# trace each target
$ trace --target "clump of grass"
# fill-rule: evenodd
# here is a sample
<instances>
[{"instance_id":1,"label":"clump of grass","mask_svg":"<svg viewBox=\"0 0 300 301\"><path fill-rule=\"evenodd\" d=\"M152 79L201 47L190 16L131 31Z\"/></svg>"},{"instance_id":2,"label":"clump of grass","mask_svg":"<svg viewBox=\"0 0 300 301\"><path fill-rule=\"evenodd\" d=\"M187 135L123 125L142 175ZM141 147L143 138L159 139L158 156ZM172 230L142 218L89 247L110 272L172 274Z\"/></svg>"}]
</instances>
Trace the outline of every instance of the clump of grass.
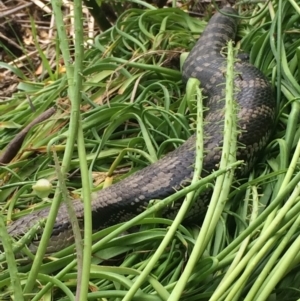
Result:
<instances>
[{"instance_id":1,"label":"clump of grass","mask_svg":"<svg viewBox=\"0 0 300 301\"><path fill-rule=\"evenodd\" d=\"M19 274L13 271L17 281L11 287L8 269L3 268L0 278L2 298L13 294L13 290L23 290L37 300L49 293L57 300L75 300L76 285L82 284L76 296L87 299L104 298L110 300L223 300L266 300L270 296L279 300L294 300L300 296L296 284L299 276L296 268L300 259L297 248L299 232L299 165L299 128L298 41L294 26L299 14L294 2L273 1L257 16L260 5L253 6L251 21L245 20L240 27L241 48L250 53L250 60L268 76L277 90L277 123L273 138L259 162L245 181L223 183L222 189L233 188L218 221L205 237L199 228L179 226L170 236L173 223L154 214L163 205L187 194L205 182L220 181L223 169L160 202L155 203L142 215L123 225L117 225L93 234L96 243L85 249L86 254L92 249L91 265L83 260L79 272L72 246L33 264L18 266ZM63 76L50 84L46 81L39 84L27 82L20 85L21 92L14 95L9 103L1 107L0 122L13 124L17 130L0 131L2 150L16 131L54 104L58 110L54 117L33 129L27 137L19 154L10 164L0 169L2 184L0 195L2 210L8 221L49 205L47 200L42 201L33 194L30 186L39 178L50 178L54 187L59 183L51 148L55 148L63 172L67 177L65 184L73 197L81 194L82 180L90 187L91 177L96 181L108 172L111 177L116 171L128 168L130 172L113 178L118 180L154 161L189 137L195 126L191 126L197 117L197 111L186 96L178 65L180 52L190 49L205 24L177 9L149 10L130 9L121 15L115 25L98 36L92 48L84 53L83 64L76 67L79 71L75 74L71 63L67 76ZM140 226L140 232L118 235L134 224ZM195 246L202 248L192 264L187 261L194 256ZM29 95L36 112L32 112L24 95ZM75 93L78 81L82 81L82 87ZM103 182L90 190L102 189ZM92 234L87 225L85 238ZM44 285L41 289L35 285L35 280ZM188 86L187 95L194 95L193 91ZM228 162L231 168L240 163ZM38 250L38 256L42 259L43 250ZM80 178L78 168L84 171ZM70 55L65 51L64 59ZM201 144L201 133L197 142ZM85 202L89 199L85 191ZM59 289L50 291L52 287Z\"/></svg>"}]
</instances>

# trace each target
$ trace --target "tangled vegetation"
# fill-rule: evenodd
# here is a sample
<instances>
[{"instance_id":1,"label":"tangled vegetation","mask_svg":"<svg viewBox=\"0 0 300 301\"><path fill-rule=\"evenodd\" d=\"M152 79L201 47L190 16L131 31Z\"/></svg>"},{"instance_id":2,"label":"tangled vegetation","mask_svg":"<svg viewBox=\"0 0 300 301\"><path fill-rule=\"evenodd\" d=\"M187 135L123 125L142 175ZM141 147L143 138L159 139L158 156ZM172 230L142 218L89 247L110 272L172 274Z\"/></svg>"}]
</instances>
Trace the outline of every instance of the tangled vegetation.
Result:
<instances>
[{"instance_id":1,"label":"tangled vegetation","mask_svg":"<svg viewBox=\"0 0 300 301\"><path fill-rule=\"evenodd\" d=\"M70 300L183 300L247 300L297 300L300 296L298 284L300 255L299 250L300 219L299 214L300 175L299 164L300 146L299 101L300 97L299 2L291 0L287 1L274 0L267 3L253 5L241 10L242 19L239 28L239 42L237 47L250 54L250 61L268 76L273 86L277 102L277 118L272 139L248 178L233 182L220 180L225 171L241 163L233 161L201 182L196 178L187 189L176 193L160 203L150 204L148 209L138 217L127 223L111 227L93 234L89 222L85 223L83 252L75 254L73 246L47 257L43 258L46 245L42 244L34 261L29 263L20 258L15 259L11 251L18 245L12 245L5 229L5 223L52 204L43 239L46 243L62 195L68 198L63 188L67 188L71 199L82 195L88 218L92 191L100 189L155 161L187 139L201 123L201 92L193 83L185 87L181 80L181 53L190 50L206 23L177 8L158 9L144 2L146 9L129 9L120 15L114 25L97 36L93 44L83 51L83 38L80 7L75 10L76 41L73 56L62 25L63 21L59 8L54 6L59 37L57 44L57 63L63 57L67 74L51 68L49 62L43 57L43 65L49 77L33 83L20 69L11 68L21 80L17 92L7 102L0 104L0 149L4 150L7 145L22 128L51 107L57 109L49 119L31 129L16 157L9 163L0 167L1 188L0 193L1 208L0 235L7 253L0 255L1 267L0 279L1 301L14 296L15 300ZM179 225L158 215L157 210L207 183L211 183L224 192L215 197L215 212L209 212L202 227ZM48 198L39 198L31 188L41 177L51 181L53 188ZM123 233L134 225L139 225L139 232ZM219 206L226 200L225 208Z\"/></svg>"}]
</instances>

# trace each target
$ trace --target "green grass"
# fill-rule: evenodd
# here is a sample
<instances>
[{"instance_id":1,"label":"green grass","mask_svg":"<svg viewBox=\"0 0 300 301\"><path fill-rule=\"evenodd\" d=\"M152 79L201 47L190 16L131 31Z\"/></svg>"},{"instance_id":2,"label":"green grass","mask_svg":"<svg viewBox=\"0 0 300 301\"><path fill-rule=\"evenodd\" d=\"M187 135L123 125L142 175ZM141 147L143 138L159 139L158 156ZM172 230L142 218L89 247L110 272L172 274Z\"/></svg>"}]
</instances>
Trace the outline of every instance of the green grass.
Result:
<instances>
[{"instance_id":1,"label":"green grass","mask_svg":"<svg viewBox=\"0 0 300 301\"><path fill-rule=\"evenodd\" d=\"M57 300L91 300L105 298L109 300L292 300L300 299L298 266L300 261L299 250L299 145L299 31L296 26L299 22L299 9L296 3L291 1L271 1L261 15L256 15L261 4L247 7L248 15L254 18L244 20L239 28L240 48L249 53L251 62L261 69L271 80L277 99L277 121L273 136L263 155L246 180L238 182L223 181L224 169L236 166L240 163L222 161L221 169L203 180L194 182L188 187L161 202L152 204L142 215L123 225L117 225L93 234L97 242L91 245L91 225L86 222L84 236L87 247L83 249L77 244L77 258L73 246L43 260L44 250L40 248L33 263L20 265L9 252L6 257L0 257L2 268L0 275L0 300L13 295L16 300L22 300L24 292L34 301L42 297ZM188 138L197 129L197 143L201 144L201 94L194 84L183 86L179 69L179 53L190 50L205 24L177 9L149 10L132 9L123 13L113 27L96 37L94 45L83 53L79 6L75 12L77 19L78 38L75 50L75 65L71 64L70 49L65 36L59 6L55 12L61 40L60 45L66 68L66 75L54 70L44 82L32 82L19 70L15 72L22 78L18 93L14 94L10 101L0 106L0 149L4 148L14 135L37 116L53 105L57 108L56 114L28 134L19 154L9 165L0 167L1 190L0 197L3 216L0 220L0 235L6 249L11 247L5 233L4 222L16 219L35 210L52 204L43 239L47 241L61 195L59 187L69 189L71 199L83 195L87 219L89 215L90 192L103 188L111 179L118 180L156 160ZM158 209L208 183L225 192L214 196L211 207L202 228L179 225L186 208L182 207L174 222L161 218L156 214ZM39 199L32 190L32 185L40 178L50 179L54 188L49 199ZM106 181L94 187L91 183L92 171L103 178L108 174ZM119 236L134 224L141 225L139 232ZM120 168L129 168L129 172L120 176L113 173ZM232 136L224 150L235 150ZM194 168L201 170L200 159ZM220 206L228 196L225 208ZM28 104L29 96L35 111Z\"/></svg>"}]
</instances>

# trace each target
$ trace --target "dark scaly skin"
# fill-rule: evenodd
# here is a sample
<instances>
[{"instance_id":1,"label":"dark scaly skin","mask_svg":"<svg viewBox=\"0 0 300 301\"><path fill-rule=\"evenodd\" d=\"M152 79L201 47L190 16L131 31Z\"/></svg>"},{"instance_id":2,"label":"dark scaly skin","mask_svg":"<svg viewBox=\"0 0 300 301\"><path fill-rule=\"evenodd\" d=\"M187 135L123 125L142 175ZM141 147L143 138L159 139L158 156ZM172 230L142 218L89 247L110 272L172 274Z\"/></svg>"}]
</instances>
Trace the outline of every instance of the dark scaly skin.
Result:
<instances>
[{"instance_id":1,"label":"dark scaly skin","mask_svg":"<svg viewBox=\"0 0 300 301\"><path fill-rule=\"evenodd\" d=\"M195 156L195 136L193 135L180 147L155 163L111 186L98 192L93 198L92 206L93 224L94 229L103 228L127 220L143 211L151 199L163 199L178 190L191 180ZM193 76L200 80L205 93L208 97L207 105L208 111L205 118L205 151L206 155L203 164L205 171L210 172L217 167L220 159L223 134L224 100L224 85L219 85L225 83L226 58L221 53L229 40L235 40L237 25L237 18L229 17L216 13L211 19L201 37L192 50L183 67L183 77L184 81ZM238 150L238 159L246 160L245 172L252 166L257 154L266 144L270 136L274 122L275 104L269 82L259 70L250 64L241 61L235 63L235 71L241 74L235 78L235 84L239 89L236 95L239 108L238 119L238 126L242 130L237 140L246 147ZM47 253L53 253L73 243L73 236L65 204L62 204L57 216L52 235L48 245ZM49 210L45 209L30 214L12 223L8 228L9 234L13 237L20 236L27 231L41 219L48 216ZM189 218L196 219L207 205L201 198L190 211ZM83 203L79 200L74 200L74 206L82 227L83 211ZM30 244L30 248L34 253L39 242L38 238ZM226 13L237 15L236 11L231 8L223 9ZM173 212L169 211L166 215L170 216Z\"/></svg>"}]
</instances>

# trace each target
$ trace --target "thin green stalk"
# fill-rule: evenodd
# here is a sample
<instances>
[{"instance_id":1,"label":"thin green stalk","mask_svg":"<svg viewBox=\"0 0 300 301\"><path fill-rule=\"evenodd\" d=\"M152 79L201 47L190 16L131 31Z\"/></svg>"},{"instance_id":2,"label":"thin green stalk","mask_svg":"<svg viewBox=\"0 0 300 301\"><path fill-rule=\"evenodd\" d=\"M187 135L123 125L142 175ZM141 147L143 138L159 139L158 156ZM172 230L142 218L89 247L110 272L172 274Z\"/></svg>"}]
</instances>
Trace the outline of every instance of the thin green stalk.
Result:
<instances>
[{"instance_id":1,"label":"thin green stalk","mask_svg":"<svg viewBox=\"0 0 300 301\"><path fill-rule=\"evenodd\" d=\"M82 197L84 201L84 237L83 260L83 264L81 274L81 280L80 295L77 290L76 300L87 300L87 296L89 289L90 271L90 267L92 255L92 210L91 206L92 202L91 191L91 186L88 168L86 158L86 152L84 142L84 134L82 128L82 122L80 117L79 121L78 136L78 150L82 183L83 190Z\"/></svg>"},{"instance_id":2,"label":"thin green stalk","mask_svg":"<svg viewBox=\"0 0 300 301\"><path fill-rule=\"evenodd\" d=\"M245 301L257 300L255 299L262 294L266 294L266 291L272 292L266 289L266 287L270 287L274 288L277 282L272 281L272 276L274 276L274 272L276 268L273 269L273 275L271 272L272 267L274 266L279 257L284 251L286 247L290 240L297 230L299 226L300 220L300 215L298 217L282 240L279 245L275 250L262 271L258 276L255 281L247 295ZM289 266L285 265L284 268L285 269ZM278 262L277 267L281 266ZM277 272L275 276L277 278Z\"/></svg>"},{"instance_id":3,"label":"thin green stalk","mask_svg":"<svg viewBox=\"0 0 300 301\"><path fill-rule=\"evenodd\" d=\"M38 278L39 280L44 282L45 283L52 283L56 285L61 291L65 293L68 298L68 301L73 301L75 300L74 296L72 292L67 286L67 285L63 283L63 282L59 280L54 277L47 275L39 273L38 276ZM46 300L46 297L45 298Z\"/></svg>"},{"instance_id":4,"label":"thin green stalk","mask_svg":"<svg viewBox=\"0 0 300 301\"><path fill-rule=\"evenodd\" d=\"M77 257L79 274L81 273L83 261L82 263L82 260L83 249L82 244L82 240L79 223L77 218L76 217L76 213L73 206L72 207L72 202L69 198L69 196L64 177L61 171L61 169L59 165L57 154L54 147L53 148L53 155L55 164L55 168L59 183L59 186L61 190L62 199L66 205L68 212L74 236L76 252Z\"/></svg>"},{"instance_id":5,"label":"thin green stalk","mask_svg":"<svg viewBox=\"0 0 300 301\"><path fill-rule=\"evenodd\" d=\"M191 191L193 192L188 193L185 199L182 204L180 209L167 233L165 237L156 251L148 263L134 283L126 295L123 299L123 301L130 301L143 283L157 262L172 239L179 226L191 205L194 195L195 191ZM198 116L197 121L197 129L196 150L195 167L192 182L192 184L197 183L201 173L203 164L203 142L204 138L203 127L203 115L202 96L201 91L198 87L200 82L196 79L190 79L187 85L187 89L190 93L188 97L191 98L196 94L197 102L197 112ZM168 295L165 300L171 297ZM177 295L180 296L181 292Z\"/></svg>"},{"instance_id":6,"label":"thin green stalk","mask_svg":"<svg viewBox=\"0 0 300 301\"><path fill-rule=\"evenodd\" d=\"M224 295L228 293L227 298L226 296L225 301L241 300L239 299L240 295L246 284L248 279L250 278L253 272L253 270L259 263L274 245L279 238L279 235L274 235L264 244L254 258L248 257L248 262L244 272L243 273L234 283L230 288L226 286L226 281L229 281L229 279L232 279L232 275L234 274L234 271L229 275L228 276L223 283L224 287L220 286L219 285L218 289L223 289L224 293L221 299L221 295L219 295L220 297L211 298L210 300L222 300L224 299ZM225 294L225 288L227 288L227 292ZM215 299L218 298L220 299Z\"/></svg>"},{"instance_id":7,"label":"thin green stalk","mask_svg":"<svg viewBox=\"0 0 300 301\"><path fill-rule=\"evenodd\" d=\"M52 0L51 3L56 21L60 47L63 57L67 73L68 83L68 94L72 103L69 128L69 135L66 144L66 148L62 163L62 174L66 174L69 168L74 147L77 134L78 121L80 101L81 101L80 95L81 87L82 51L83 44L80 40L75 42L75 67L77 72L75 74L73 68L66 31L64 25L64 18L61 7L62 5L61 1L57 0ZM39 247L30 271L28 277L23 293L28 295L32 291L49 241L60 203L60 188L57 187L49 214L42 237L41 238ZM77 25L75 30L82 30ZM82 23L82 18L79 19ZM78 52L79 48L82 50Z\"/></svg>"},{"instance_id":8,"label":"thin green stalk","mask_svg":"<svg viewBox=\"0 0 300 301\"><path fill-rule=\"evenodd\" d=\"M138 149L130 148L124 148L118 155L114 161L111 165L107 173L107 176L110 177L114 174L113 173L120 163L124 157L128 152L133 152L140 155L146 157L144 158L152 164L157 160L153 160L153 158L146 152Z\"/></svg>"},{"instance_id":9,"label":"thin green stalk","mask_svg":"<svg viewBox=\"0 0 300 301\"><path fill-rule=\"evenodd\" d=\"M137 60L141 57L139 56L129 61L124 59L115 57L105 59L109 62L120 63L124 65L125 66L127 66L144 70L152 71L161 73L162 74L170 76L173 80L176 79L180 80L181 76L181 73L177 70L175 70L163 67L158 67L157 65L153 65L141 63L137 63L133 60ZM147 56L157 54L157 51L147 51L147 53L142 56Z\"/></svg>"},{"instance_id":10,"label":"thin green stalk","mask_svg":"<svg viewBox=\"0 0 300 301\"><path fill-rule=\"evenodd\" d=\"M282 59L283 61L282 54L283 43L282 40L283 37L282 32L282 1L280 0L278 2L278 7L276 15L277 27L277 51L276 55L274 52L275 59L276 57L277 69L277 110L279 106L279 101L281 93L281 89L282 71Z\"/></svg>"},{"instance_id":11,"label":"thin green stalk","mask_svg":"<svg viewBox=\"0 0 300 301\"><path fill-rule=\"evenodd\" d=\"M287 153L290 154L294 140L296 131L298 130L298 123L300 112L299 98L295 98L297 99L294 99L291 105L291 110L289 114L287 127L286 128L286 136L285 134L286 140L285 138L287 145Z\"/></svg>"},{"instance_id":12,"label":"thin green stalk","mask_svg":"<svg viewBox=\"0 0 300 301\"><path fill-rule=\"evenodd\" d=\"M147 8L151 10L156 10L156 7L144 1L138 0L129 0L132 2L138 4Z\"/></svg>"},{"instance_id":13,"label":"thin green stalk","mask_svg":"<svg viewBox=\"0 0 300 301\"><path fill-rule=\"evenodd\" d=\"M283 62L282 52L283 48L282 35L282 6L280 0L278 4L278 9L271 26L270 39L270 45L274 55L276 62L276 74L277 78L276 89L277 87L276 93L277 97L276 102L276 112L278 112L281 98L281 90L282 72L283 66L282 62ZM267 228L272 221L276 213L275 209L267 218L264 224L263 230ZM275 32L275 27L277 31L277 35L276 44L275 46L275 38L274 40ZM287 162L287 158L285 158L281 161L283 164ZM285 153L287 157L289 154ZM284 153L279 154L282 156ZM282 184L281 187L285 187ZM277 24L277 29L276 27Z\"/></svg>"},{"instance_id":14,"label":"thin green stalk","mask_svg":"<svg viewBox=\"0 0 300 301\"><path fill-rule=\"evenodd\" d=\"M220 169L224 168L236 160L237 148L237 137L239 129L237 127L237 112L238 110L235 95L236 89L234 85L234 79L236 75L234 71L234 65L235 55L232 41L229 41L228 46L226 80L225 113L223 149L220 164ZM207 234L203 234L205 239L204 245L207 245L213 233L226 204L234 176L234 170L229 170L229 172L223 175L224 178L222 182L221 177L217 180L214 190L215 196L215 201L213 193L210 205L213 215L211 220Z\"/></svg>"},{"instance_id":15,"label":"thin green stalk","mask_svg":"<svg viewBox=\"0 0 300 301\"><path fill-rule=\"evenodd\" d=\"M288 184L294 176L295 171L298 165L298 161L300 156L300 140L299 140L291 161L287 171L281 185L279 190L278 193L279 194L282 192L284 192ZM269 226L272 222L275 216L276 212L272 212L267 218L264 224L264 226L262 230L261 235L263 234L266 229L266 232Z\"/></svg>"},{"instance_id":16,"label":"thin green stalk","mask_svg":"<svg viewBox=\"0 0 300 301\"><path fill-rule=\"evenodd\" d=\"M218 301L222 298L223 294L227 291L232 283L239 277L239 278L236 282L236 287L240 286L244 283L245 279L251 275L251 271L255 268L256 265L248 265L248 268L244 272L242 276L239 275L251 260L255 260L257 263L262 257L264 252L258 252L265 246L267 241L273 239L271 235L275 233L278 228L278 226L288 211L294 203L300 193L300 185L298 184L294 190L292 194L273 221L261 236L257 240L256 242L247 253L227 279L225 279L222 285L218 287L212 296L210 301Z\"/></svg>"},{"instance_id":17,"label":"thin green stalk","mask_svg":"<svg viewBox=\"0 0 300 301\"><path fill-rule=\"evenodd\" d=\"M262 301L267 300L267 299L277 284L286 273L294 262L294 258L299 254L300 236L298 236L295 240L291 246L285 253L281 259L265 281L262 287L262 288L257 294L254 300L258 300L257 298L259 295L259 300ZM300 222L300 218L298 216L296 223L295 222L295 227L299 227Z\"/></svg>"},{"instance_id":18,"label":"thin green stalk","mask_svg":"<svg viewBox=\"0 0 300 301\"><path fill-rule=\"evenodd\" d=\"M289 194L292 190L298 183L300 180L300 172L298 172L293 178L290 183L286 186L285 190L281 191L273 201L260 215L248 228L244 231L229 245L222 251L217 255L218 260L222 260L229 254L237 247L238 247L243 240L249 235L252 233L263 224L268 216Z\"/></svg>"},{"instance_id":19,"label":"thin green stalk","mask_svg":"<svg viewBox=\"0 0 300 301\"><path fill-rule=\"evenodd\" d=\"M241 244L238 251L235 256L231 264L223 278L220 284L220 287L226 278L227 279L232 272L236 267L242 258L249 244L250 239L252 235L248 235L245 239ZM256 219L259 211L258 208L258 193L256 188L252 187L253 203L252 213L251 215L250 224ZM250 189L251 188L247 189L250 190Z\"/></svg>"},{"instance_id":20,"label":"thin green stalk","mask_svg":"<svg viewBox=\"0 0 300 301\"><path fill-rule=\"evenodd\" d=\"M198 236L190 257L184 270L180 278L170 296L168 300L173 301L180 300L182 293L195 265L204 251L209 241L224 207L225 205L225 200L229 192L233 178L234 170L229 170L229 175L227 173L217 178L216 184L210 205L201 230ZM226 89L224 131L224 141L220 168L226 168L236 160L237 139L236 116L236 105L234 102L234 52L232 42L228 42L228 49L227 68L226 77ZM219 192L216 188L220 185ZM222 191L222 195L220 196L221 191Z\"/></svg>"},{"instance_id":21,"label":"thin green stalk","mask_svg":"<svg viewBox=\"0 0 300 301\"><path fill-rule=\"evenodd\" d=\"M4 219L2 214L0 214L0 234L1 242L3 246L6 256L7 263L9 268L10 282L11 285L14 293L14 299L17 300L23 301L24 297L22 291L21 283L20 279L18 275L18 270L16 264L15 258L12 247L11 243L11 239L7 232L6 225L5 227Z\"/></svg>"},{"instance_id":22,"label":"thin green stalk","mask_svg":"<svg viewBox=\"0 0 300 301\"><path fill-rule=\"evenodd\" d=\"M298 3L293 0L288 0L298 14L300 15L300 12L299 3Z\"/></svg>"},{"instance_id":23,"label":"thin green stalk","mask_svg":"<svg viewBox=\"0 0 300 301\"><path fill-rule=\"evenodd\" d=\"M21 187L14 195L9 203L7 203L8 208L7 213L7 220L12 220L12 215L15 208L16 207L14 207L16 203L19 198L24 192L29 190L35 182L33 180L32 182L28 182L23 184L19 183L19 184ZM3 209L5 209L4 207Z\"/></svg>"},{"instance_id":24,"label":"thin green stalk","mask_svg":"<svg viewBox=\"0 0 300 301\"><path fill-rule=\"evenodd\" d=\"M80 264L78 268L78 276L77 280L76 297L76 301L87 300L87 296L89 289L91 255L92 235L91 196L90 181L86 159L86 154L84 142L84 136L82 128L81 118L80 114L76 114L77 130L78 151L80 168L82 179L84 210L84 236L83 257L82 253L77 255L78 262L81 260ZM74 18L75 40L74 66L73 83L73 90L74 92L72 100L72 108L78 113L80 108L82 88L82 83L84 48L83 18L82 7L82 0L74 0ZM76 232L80 231L79 226ZM82 247L78 250L82 251Z\"/></svg>"}]
</instances>

